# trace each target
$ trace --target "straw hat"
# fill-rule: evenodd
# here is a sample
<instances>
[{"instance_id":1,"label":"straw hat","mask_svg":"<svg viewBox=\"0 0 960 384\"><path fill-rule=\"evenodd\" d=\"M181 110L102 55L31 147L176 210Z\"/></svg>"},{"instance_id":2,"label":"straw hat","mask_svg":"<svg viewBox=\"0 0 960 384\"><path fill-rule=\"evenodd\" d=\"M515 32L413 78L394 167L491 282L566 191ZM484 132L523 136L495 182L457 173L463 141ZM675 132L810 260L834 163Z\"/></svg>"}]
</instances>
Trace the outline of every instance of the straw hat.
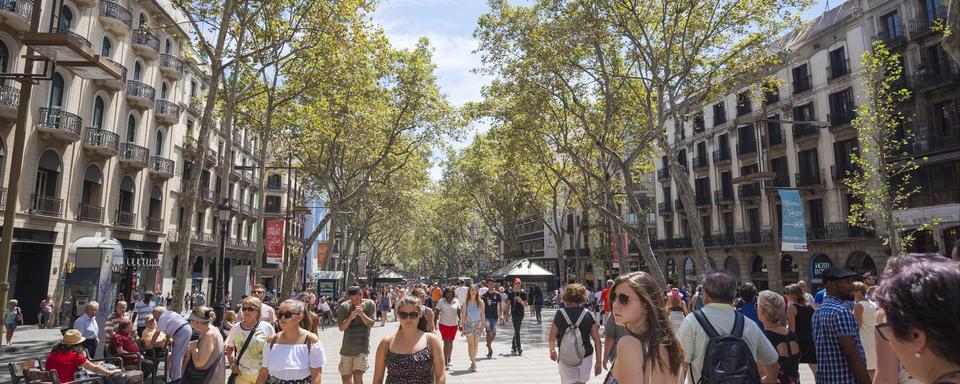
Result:
<instances>
[{"instance_id":1,"label":"straw hat","mask_svg":"<svg viewBox=\"0 0 960 384\"><path fill-rule=\"evenodd\" d=\"M60 343L68 345L74 345L82 343L84 339L81 335L80 331L73 329L68 329L64 334L63 338Z\"/></svg>"}]
</instances>

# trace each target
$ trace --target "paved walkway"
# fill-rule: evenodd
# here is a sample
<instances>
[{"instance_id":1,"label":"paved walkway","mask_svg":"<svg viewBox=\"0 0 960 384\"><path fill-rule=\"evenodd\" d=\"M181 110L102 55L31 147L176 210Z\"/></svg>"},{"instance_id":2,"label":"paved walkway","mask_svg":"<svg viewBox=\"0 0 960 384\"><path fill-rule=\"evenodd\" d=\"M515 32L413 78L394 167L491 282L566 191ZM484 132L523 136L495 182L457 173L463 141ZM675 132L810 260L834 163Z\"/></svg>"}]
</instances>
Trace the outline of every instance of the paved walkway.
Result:
<instances>
[{"instance_id":1,"label":"paved walkway","mask_svg":"<svg viewBox=\"0 0 960 384\"><path fill-rule=\"evenodd\" d=\"M547 339L554 310L543 310L543 325L537 325L533 318L527 317L524 321L522 330L523 356L511 355L510 344L512 336L512 325L501 326L493 344L494 356L490 359L486 359L486 351L483 340L481 343L478 362L478 372L469 372L469 362L465 337L458 337L454 344L452 363L452 370L448 371L448 382L458 384L491 383L555 384L559 382L559 376L555 363L550 360L547 345ZM32 358L43 358L61 337L58 329L39 330L35 329L18 329L14 337L13 348L3 350L0 356L0 383L9 381L7 362ZM341 346L342 334L335 328L329 327L319 333L328 361L323 370L323 383L341 383L337 368L340 359L338 352ZM371 332L371 345L370 370L364 375L364 383L371 383L373 375L373 355L379 342L383 336L396 331L398 323L389 321L385 327L379 327L379 321ZM810 371L806 366L801 366L801 383L813 383L814 379ZM607 372L603 372L600 377L593 378L589 384L600 383Z\"/></svg>"}]
</instances>

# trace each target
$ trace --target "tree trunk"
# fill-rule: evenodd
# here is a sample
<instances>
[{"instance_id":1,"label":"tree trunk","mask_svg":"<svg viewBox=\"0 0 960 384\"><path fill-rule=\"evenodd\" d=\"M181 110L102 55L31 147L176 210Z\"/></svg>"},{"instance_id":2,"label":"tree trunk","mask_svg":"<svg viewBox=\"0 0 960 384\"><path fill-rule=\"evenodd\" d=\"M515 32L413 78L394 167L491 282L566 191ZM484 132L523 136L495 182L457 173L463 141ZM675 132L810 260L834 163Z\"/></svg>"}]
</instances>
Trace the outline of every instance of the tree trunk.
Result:
<instances>
[{"instance_id":1,"label":"tree trunk","mask_svg":"<svg viewBox=\"0 0 960 384\"><path fill-rule=\"evenodd\" d=\"M951 0L949 6L946 21L946 27L950 29L952 33L948 35L944 34L943 42L942 45L945 51L951 56L955 63L960 64L960 0Z\"/></svg>"},{"instance_id":2,"label":"tree trunk","mask_svg":"<svg viewBox=\"0 0 960 384\"><path fill-rule=\"evenodd\" d=\"M659 146L667 153L668 165L672 178L677 186L677 192L684 206L683 210L687 217L687 225L692 243L695 256L702 267L700 271L705 271L710 268L703 238L703 229L700 221L699 212L694 197L694 192L690 185L688 175L678 162L677 157L664 135L658 135L657 141Z\"/></svg>"},{"instance_id":3,"label":"tree trunk","mask_svg":"<svg viewBox=\"0 0 960 384\"><path fill-rule=\"evenodd\" d=\"M198 139L196 144L195 165L186 189L181 191L180 199L184 209L183 218L188 221L179 227L178 234L178 246L176 252L178 263L172 295L173 295L172 310L179 312L184 310L183 298L186 291L186 283L192 279L190 256L190 249L192 237L192 223L196 205L197 193L205 159L210 130L213 123L213 116L222 70L222 61L227 35L231 28L231 23L236 5L236 0L225 0L215 49L210 56L210 88L207 95ZM202 231L203 228L196 228Z\"/></svg>"}]
</instances>

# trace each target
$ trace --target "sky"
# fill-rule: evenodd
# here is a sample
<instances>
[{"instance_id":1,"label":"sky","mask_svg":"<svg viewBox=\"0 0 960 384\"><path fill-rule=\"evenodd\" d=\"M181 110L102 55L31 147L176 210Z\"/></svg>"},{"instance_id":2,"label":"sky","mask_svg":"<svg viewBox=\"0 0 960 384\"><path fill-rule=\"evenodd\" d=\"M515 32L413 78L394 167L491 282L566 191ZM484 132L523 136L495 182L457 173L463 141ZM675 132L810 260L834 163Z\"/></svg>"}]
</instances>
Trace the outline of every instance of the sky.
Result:
<instances>
[{"instance_id":1,"label":"sky","mask_svg":"<svg viewBox=\"0 0 960 384\"><path fill-rule=\"evenodd\" d=\"M388 36L392 44L399 48L413 48L421 36L426 36L434 49L433 61L437 66L438 82L443 92L456 107L470 101L480 101L482 87L489 83L490 79L474 72L480 65L480 56L473 53L477 46L477 42L473 37L478 17L488 10L486 0L384 0L373 16L374 22L379 23ZM841 5L841 0L815 0L815 4L802 15L804 20L812 19L823 12L827 6L834 7ZM472 133L459 142L452 143L455 148L461 148L469 144L477 131L485 131L486 125L478 124ZM431 179L440 180L443 170L436 165L431 170ZM435 158L435 165L441 159Z\"/></svg>"}]
</instances>

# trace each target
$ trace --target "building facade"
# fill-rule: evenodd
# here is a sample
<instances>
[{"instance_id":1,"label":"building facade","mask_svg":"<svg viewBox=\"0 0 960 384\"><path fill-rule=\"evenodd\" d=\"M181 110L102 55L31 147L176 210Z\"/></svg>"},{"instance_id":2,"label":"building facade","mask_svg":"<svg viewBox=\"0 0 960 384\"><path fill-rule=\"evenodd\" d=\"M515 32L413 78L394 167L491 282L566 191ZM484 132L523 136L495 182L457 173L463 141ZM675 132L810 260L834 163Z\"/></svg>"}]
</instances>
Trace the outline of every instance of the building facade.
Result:
<instances>
[{"instance_id":1,"label":"building facade","mask_svg":"<svg viewBox=\"0 0 960 384\"><path fill-rule=\"evenodd\" d=\"M917 136L907 149L907 157L925 158L915 180L921 191L910 202L912 208L904 212L918 223L940 216L940 224L920 238L917 249L945 251L956 243L960 194L960 153L958 149L960 98L956 63L949 62L928 26L946 13L937 1L850 1L827 11L803 29L787 37L789 51L782 66L774 73L778 81L760 88L747 83L741 90L694 111L687 111L689 118L677 125L669 140L681 148L678 157L695 192L697 218L687 218L665 158L657 162L657 239L653 245L670 283L696 285L697 277L708 269L726 269L743 281L752 281L761 288L781 289L784 285L801 279L819 283L818 272L831 265L844 265L860 272L881 272L890 252L872 232L846 224L852 197L842 183L847 171L854 169L849 155L858 148L857 132L852 126L856 107L866 101L858 80L862 74L860 59L873 40L884 40L890 48L902 55L905 68L904 83L914 94L903 110L916 112L911 123L903 125ZM803 200L808 252L780 252L779 234L781 209L777 188L799 189ZM687 220L698 219L703 227L709 265L698 265L687 232Z\"/></svg>"},{"instance_id":2,"label":"building facade","mask_svg":"<svg viewBox=\"0 0 960 384\"><path fill-rule=\"evenodd\" d=\"M39 30L45 39L54 40L99 63L109 63L120 78L92 74L96 69L51 65L46 78L34 85L28 105L19 105L19 82L5 79L0 86L0 155L4 158L0 179L5 187L12 167L21 167L18 197L7 200L4 187L1 208L15 210L15 229L10 274L10 297L19 299L26 314L36 313L40 300L50 293L63 307L64 319L87 300L110 301L102 310L113 305L105 294L121 295L126 298L147 290L168 293L172 288L178 227L191 224L195 229L191 256L196 256L195 286L204 288L219 241L215 197L220 185L227 185L234 210L226 243L227 255L234 263L252 261L256 251L259 179L254 171L231 171L229 183L218 183L217 175L223 166L260 164L253 152L257 140L242 129L228 137L217 129L207 143L197 143L201 106L209 74L199 54L192 50L190 41L198 35L184 29L190 23L167 2L66 0L61 2L42 1ZM0 70L6 74L22 73L28 44L44 54L36 41L22 39L34 15L32 1L3 2L0 12ZM196 217L184 219L180 202L183 182L193 172L203 172ZM28 108L23 164L12 164L7 148L13 145L18 108ZM109 266L104 276L90 277L101 260ZM228 156L223 149L226 141L233 141L234 151ZM34 66L34 74L48 69L42 61Z\"/></svg>"}]
</instances>

